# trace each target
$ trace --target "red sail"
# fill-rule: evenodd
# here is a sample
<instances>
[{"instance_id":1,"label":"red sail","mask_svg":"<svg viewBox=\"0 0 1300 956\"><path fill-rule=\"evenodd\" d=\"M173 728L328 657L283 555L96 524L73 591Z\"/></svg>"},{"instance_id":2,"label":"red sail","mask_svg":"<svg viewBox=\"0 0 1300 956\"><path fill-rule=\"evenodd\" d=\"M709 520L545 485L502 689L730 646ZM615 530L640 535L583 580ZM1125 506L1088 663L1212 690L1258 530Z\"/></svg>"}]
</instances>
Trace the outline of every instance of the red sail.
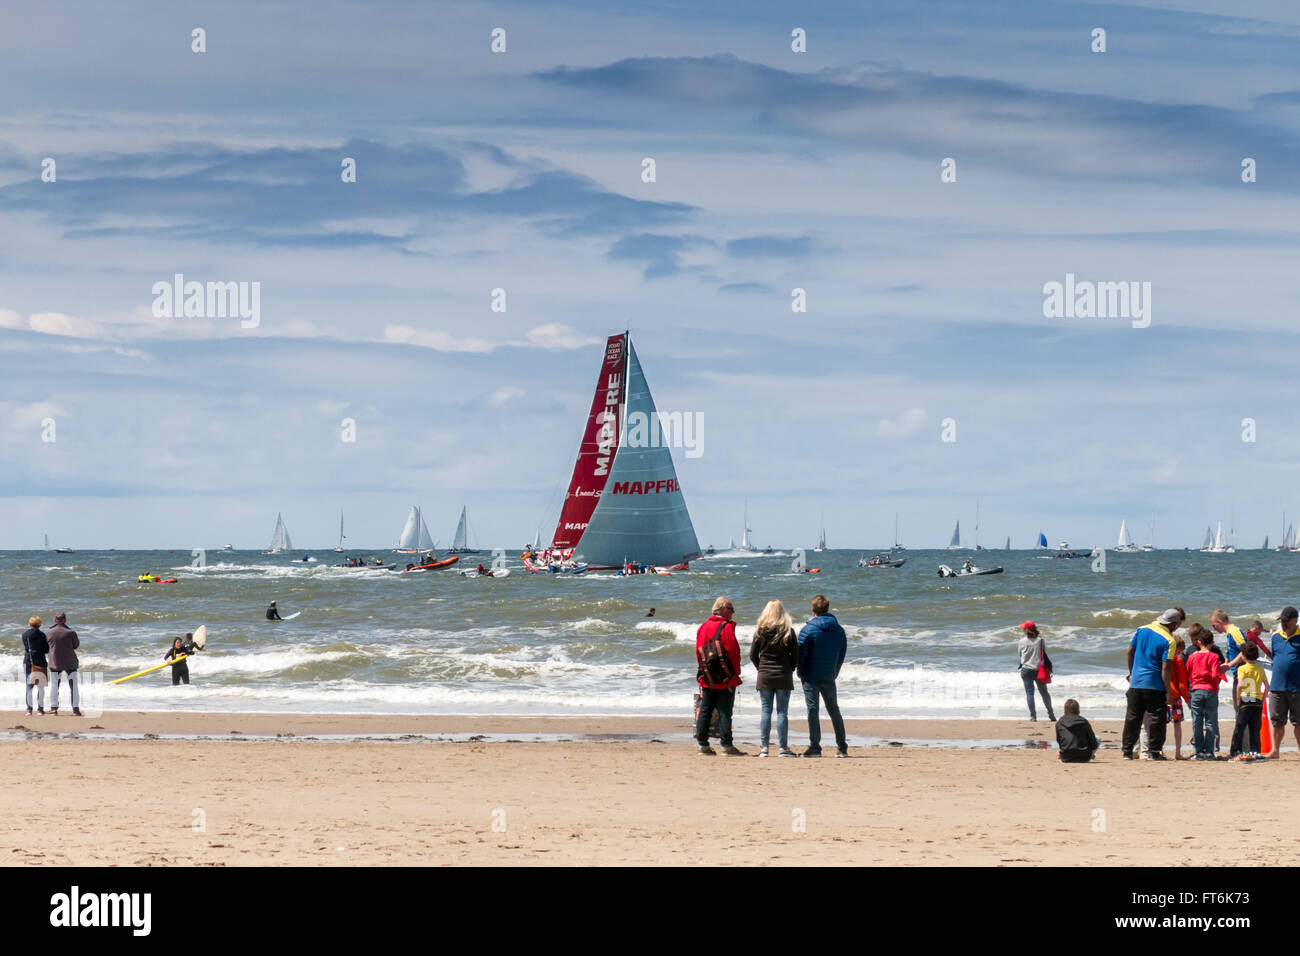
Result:
<instances>
[{"instance_id":1,"label":"red sail","mask_svg":"<svg viewBox=\"0 0 1300 956\"><path fill-rule=\"evenodd\" d=\"M626 333L609 337L581 446L553 540L553 546L566 549L576 547L586 529L607 482L618 446L623 404L625 396L627 351Z\"/></svg>"}]
</instances>

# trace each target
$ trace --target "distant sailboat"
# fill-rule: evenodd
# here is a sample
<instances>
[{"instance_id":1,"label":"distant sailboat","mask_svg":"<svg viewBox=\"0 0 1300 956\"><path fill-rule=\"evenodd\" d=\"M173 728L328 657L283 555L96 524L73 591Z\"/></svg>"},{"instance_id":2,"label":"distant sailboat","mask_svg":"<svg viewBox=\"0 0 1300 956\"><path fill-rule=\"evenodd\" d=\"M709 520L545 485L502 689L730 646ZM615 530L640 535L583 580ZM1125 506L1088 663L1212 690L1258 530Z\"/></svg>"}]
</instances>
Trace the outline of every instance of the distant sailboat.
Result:
<instances>
[{"instance_id":1,"label":"distant sailboat","mask_svg":"<svg viewBox=\"0 0 1300 956\"><path fill-rule=\"evenodd\" d=\"M452 546L448 551L449 554L474 554L479 553L477 548L471 549L468 545L468 533L467 508L463 505Z\"/></svg>"},{"instance_id":2,"label":"distant sailboat","mask_svg":"<svg viewBox=\"0 0 1300 956\"><path fill-rule=\"evenodd\" d=\"M1200 551L1207 551L1211 549L1213 545L1213 529L1207 525L1206 533Z\"/></svg>"},{"instance_id":3,"label":"distant sailboat","mask_svg":"<svg viewBox=\"0 0 1300 956\"><path fill-rule=\"evenodd\" d=\"M821 520L821 528L819 540L817 545L814 549L814 552L823 552L827 550L826 543L826 539L824 521L824 513Z\"/></svg>"},{"instance_id":4,"label":"distant sailboat","mask_svg":"<svg viewBox=\"0 0 1300 956\"><path fill-rule=\"evenodd\" d=\"M293 548L287 529L283 522L281 514L277 512L277 521L269 547L262 553L267 554L278 554L283 553Z\"/></svg>"},{"instance_id":5,"label":"distant sailboat","mask_svg":"<svg viewBox=\"0 0 1300 956\"><path fill-rule=\"evenodd\" d=\"M1142 551L1147 552L1154 551L1154 517L1152 516L1149 526L1148 543L1143 546Z\"/></svg>"},{"instance_id":6,"label":"distant sailboat","mask_svg":"<svg viewBox=\"0 0 1300 956\"><path fill-rule=\"evenodd\" d=\"M1267 533L1262 546L1261 549L1266 551L1269 550L1269 538Z\"/></svg>"},{"instance_id":7,"label":"distant sailboat","mask_svg":"<svg viewBox=\"0 0 1300 956\"><path fill-rule=\"evenodd\" d=\"M1117 552L1136 552L1140 550L1138 546L1134 544L1128 531L1126 521L1122 519L1118 535L1117 545L1114 550Z\"/></svg>"},{"instance_id":8,"label":"distant sailboat","mask_svg":"<svg viewBox=\"0 0 1300 956\"><path fill-rule=\"evenodd\" d=\"M1038 538L1037 547L1045 550L1049 547L1047 538L1044 532L1040 531Z\"/></svg>"},{"instance_id":9,"label":"distant sailboat","mask_svg":"<svg viewBox=\"0 0 1300 956\"><path fill-rule=\"evenodd\" d=\"M424 521L421 510L418 506L413 506L402 531L395 549L395 553L416 554L432 551L434 544Z\"/></svg>"},{"instance_id":10,"label":"distant sailboat","mask_svg":"<svg viewBox=\"0 0 1300 956\"><path fill-rule=\"evenodd\" d=\"M730 550L735 550L736 548L734 537L729 537L728 548Z\"/></svg>"},{"instance_id":11,"label":"distant sailboat","mask_svg":"<svg viewBox=\"0 0 1300 956\"><path fill-rule=\"evenodd\" d=\"M48 534L44 534L44 550L49 551L51 550L49 541Z\"/></svg>"},{"instance_id":12,"label":"distant sailboat","mask_svg":"<svg viewBox=\"0 0 1300 956\"><path fill-rule=\"evenodd\" d=\"M536 554L540 549L540 527L538 526L535 532L535 535L531 545L531 551Z\"/></svg>"},{"instance_id":13,"label":"distant sailboat","mask_svg":"<svg viewBox=\"0 0 1300 956\"><path fill-rule=\"evenodd\" d=\"M906 550L905 546L901 545L899 537L899 515L897 511L895 514L895 525L894 542L891 548L891 552L899 552Z\"/></svg>"},{"instance_id":14,"label":"distant sailboat","mask_svg":"<svg viewBox=\"0 0 1300 956\"><path fill-rule=\"evenodd\" d=\"M956 523L950 542L947 549L950 550L955 550L960 549L960 523L959 519Z\"/></svg>"},{"instance_id":15,"label":"distant sailboat","mask_svg":"<svg viewBox=\"0 0 1300 956\"><path fill-rule=\"evenodd\" d=\"M344 552L343 543L345 539L344 528L344 516L342 510L340 513L340 524L338 545L334 549L335 553L340 553Z\"/></svg>"},{"instance_id":16,"label":"distant sailboat","mask_svg":"<svg viewBox=\"0 0 1300 956\"><path fill-rule=\"evenodd\" d=\"M1207 544L1200 550L1204 553L1234 553L1236 549L1231 545L1225 545L1222 532L1222 522L1220 521L1217 526L1217 530L1214 535L1212 541L1212 545ZM1207 526L1207 537L1210 529Z\"/></svg>"},{"instance_id":17,"label":"distant sailboat","mask_svg":"<svg viewBox=\"0 0 1300 956\"><path fill-rule=\"evenodd\" d=\"M980 520L979 522L980 508L979 499L977 499L977 503L975 529L975 550L978 551L984 550L980 542Z\"/></svg>"},{"instance_id":18,"label":"distant sailboat","mask_svg":"<svg viewBox=\"0 0 1300 956\"><path fill-rule=\"evenodd\" d=\"M1005 550L1010 551L1011 549L1010 537L1008 536L1006 540Z\"/></svg>"},{"instance_id":19,"label":"distant sailboat","mask_svg":"<svg viewBox=\"0 0 1300 956\"><path fill-rule=\"evenodd\" d=\"M741 544L739 550L748 552L754 550L750 541L749 535L752 530L749 526L748 519L747 501L746 500L744 514L744 531Z\"/></svg>"}]
</instances>

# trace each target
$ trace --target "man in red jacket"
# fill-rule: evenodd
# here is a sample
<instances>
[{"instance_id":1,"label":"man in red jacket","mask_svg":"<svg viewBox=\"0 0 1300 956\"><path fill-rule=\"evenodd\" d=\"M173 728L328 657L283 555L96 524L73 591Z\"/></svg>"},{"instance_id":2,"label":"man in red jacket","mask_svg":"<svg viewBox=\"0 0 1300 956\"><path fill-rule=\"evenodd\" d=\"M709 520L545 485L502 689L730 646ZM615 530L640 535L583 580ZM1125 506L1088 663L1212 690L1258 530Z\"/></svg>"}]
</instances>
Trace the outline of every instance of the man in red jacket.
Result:
<instances>
[{"instance_id":1,"label":"man in red jacket","mask_svg":"<svg viewBox=\"0 0 1300 956\"><path fill-rule=\"evenodd\" d=\"M714 603L711 616L697 631L696 653L697 659L697 679L702 692L696 724L696 735L701 755L715 755L709 743L708 733L714 710L718 711L720 742L726 755L745 755L732 744L732 717L735 687L742 683L740 650L733 621L734 607L727 597L718 597Z\"/></svg>"}]
</instances>

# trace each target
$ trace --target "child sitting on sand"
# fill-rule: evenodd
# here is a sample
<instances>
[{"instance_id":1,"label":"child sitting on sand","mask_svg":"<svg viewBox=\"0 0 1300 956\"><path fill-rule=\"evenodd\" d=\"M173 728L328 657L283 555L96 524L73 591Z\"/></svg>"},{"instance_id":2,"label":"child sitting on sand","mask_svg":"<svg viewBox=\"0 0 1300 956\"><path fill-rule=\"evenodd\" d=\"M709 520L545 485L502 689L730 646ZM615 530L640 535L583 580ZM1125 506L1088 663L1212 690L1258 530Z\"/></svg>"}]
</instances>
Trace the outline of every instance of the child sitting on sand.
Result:
<instances>
[{"instance_id":1,"label":"child sitting on sand","mask_svg":"<svg viewBox=\"0 0 1300 956\"><path fill-rule=\"evenodd\" d=\"M1068 698L1064 705L1064 713L1056 725L1056 732L1059 748L1059 759L1063 762L1088 762L1092 759L1099 746L1097 739L1089 722L1080 716L1080 706L1077 700Z\"/></svg>"},{"instance_id":2,"label":"child sitting on sand","mask_svg":"<svg viewBox=\"0 0 1300 956\"><path fill-rule=\"evenodd\" d=\"M1236 760L1260 758L1261 744L1261 727L1263 700L1269 689L1267 677L1262 667L1257 663L1260 648L1252 643L1247 643L1242 648L1241 652L1248 662L1238 667L1237 686L1234 692L1234 703L1238 706L1232 746Z\"/></svg>"}]
</instances>

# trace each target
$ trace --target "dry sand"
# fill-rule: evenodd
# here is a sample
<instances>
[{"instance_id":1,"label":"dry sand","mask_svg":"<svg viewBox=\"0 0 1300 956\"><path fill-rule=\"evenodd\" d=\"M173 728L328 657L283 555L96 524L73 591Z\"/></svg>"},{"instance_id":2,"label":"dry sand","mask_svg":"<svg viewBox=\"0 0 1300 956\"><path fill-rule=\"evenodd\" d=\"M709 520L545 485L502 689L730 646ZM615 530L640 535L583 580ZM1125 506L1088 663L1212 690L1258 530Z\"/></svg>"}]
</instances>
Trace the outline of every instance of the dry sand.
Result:
<instances>
[{"instance_id":1,"label":"dry sand","mask_svg":"<svg viewBox=\"0 0 1300 956\"><path fill-rule=\"evenodd\" d=\"M1266 815L1211 827L1191 822L1193 807L1282 807L1300 784L1300 760L1294 750L1268 764L1122 761L1117 750L1105 749L1091 765L1061 765L1052 751L1031 747L1052 738L1050 724L1013 721L850 721L850 736L901 739L1020 740L1020 747L989 749L920 746L855 748L851 760L699 757L684 736L689 727L677 720L182 714L114 714L84 719L4 714L0 724L12 738L0 744L0 850L6 863L79 865L690 864L1256 865L1298 863L1300 851ZM492 742L239 741L240 736L285 734L489 734ZM224 740L94 739L97 733L206 734ZM642 736L508 743L511 736L584 733ZM1115 740L1117 726L1099 723L1103 743ZM26 735L15 727L57 732L57 736ZM737 743L753 740L742 728Z\"/></svg>"}]
</instances>

